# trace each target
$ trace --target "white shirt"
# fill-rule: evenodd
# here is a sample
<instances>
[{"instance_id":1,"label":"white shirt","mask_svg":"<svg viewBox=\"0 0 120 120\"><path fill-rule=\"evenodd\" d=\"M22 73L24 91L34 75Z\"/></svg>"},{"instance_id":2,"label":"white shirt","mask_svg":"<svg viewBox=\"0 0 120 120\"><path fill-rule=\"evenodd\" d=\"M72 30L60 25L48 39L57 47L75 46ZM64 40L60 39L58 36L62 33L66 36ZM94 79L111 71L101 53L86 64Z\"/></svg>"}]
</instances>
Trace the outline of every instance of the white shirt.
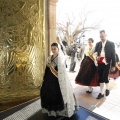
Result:
<instances>
[{"instance_id":1,"label":"white shirt","mask_svg":"<svg viewBox=\"0 0 120 120\"><path fill-rule=\"evenodd\" d=\"M100 57L104 57L103 61L107 66L107 63L105 57L105 49L106 41L107 41L106 39L103 43L102 41L102 48L101 52Z\"/></svg>"}]
</instances>

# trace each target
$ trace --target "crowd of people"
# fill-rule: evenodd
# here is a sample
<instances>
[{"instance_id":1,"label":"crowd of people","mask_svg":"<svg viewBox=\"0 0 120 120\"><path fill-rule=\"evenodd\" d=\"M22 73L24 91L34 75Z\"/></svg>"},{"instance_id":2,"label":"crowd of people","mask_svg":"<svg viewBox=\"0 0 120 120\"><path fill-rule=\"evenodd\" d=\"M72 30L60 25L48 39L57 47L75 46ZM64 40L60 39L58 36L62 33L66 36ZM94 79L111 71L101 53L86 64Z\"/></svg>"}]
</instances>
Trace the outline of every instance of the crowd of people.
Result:
<instances>
[{"instance_id":1,"label":"crowd of people","mask_svg":"<svg viewBox=\"0 0 120 120\"><path fill-rule=\"evenodd\" d=\"M65 54L69 55L71 60L69 71L70 72L75 72L76 60L75 58L78 51L76 44L73 44L73 43L69 46L64 46L66 47L66 51L64 51L64 50L61 43L59 42L57 43L53 43L51 46L52 55L48 58L47 62L44 76L43 81L43 83L40 89L40 93L42 110L43 113L47 113L50 116L57 116L70 117L74 114L78 107L77 100L74 94L74 91L70 82L66 69L67 65L66 64ZM95 98L99 99L104 98L102 97L107 96L110 94L109 83L109 78L113 78L115 79L120 76L120 63L119 58L116 52L114 43L106 39L106 34L104 30L103 30L101 31L100 32L100 37L101 41L96 44L96 46L93 45L94 41L91 37L88 40L88 44L83 47L79 51L81 59L79 71L76 77L75 78L75 83L79 85L89 86L88 87L87 91L86 89L86 94L91 94L93 90L92 86L98 86L100 87L100 91L97 97Z\"/></svg>"}]
</instances>

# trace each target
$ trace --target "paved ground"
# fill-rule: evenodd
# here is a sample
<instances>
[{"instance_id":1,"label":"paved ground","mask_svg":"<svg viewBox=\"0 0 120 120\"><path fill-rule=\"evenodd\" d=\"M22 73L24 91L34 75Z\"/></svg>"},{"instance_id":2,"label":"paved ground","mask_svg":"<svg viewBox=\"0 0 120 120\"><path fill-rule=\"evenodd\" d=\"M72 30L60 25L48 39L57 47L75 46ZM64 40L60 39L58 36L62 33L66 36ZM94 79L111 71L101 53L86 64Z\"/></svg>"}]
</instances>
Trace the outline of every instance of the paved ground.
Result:
<instances>
[{"instance_id":1,"label":"paved ground","mask_svg":"<svg viewBox=\"0 0 120 120\"><path fill-rule=\"evenodd\" d=\"M46 114L42 114L40 102L40 100L41 99L37 98L36 99L29 101L13 108L6 111L0 113L0 120L109 120L99 115L94 113L94 112L89 111L81 107L76 112L71 118L61 117L48 117L48 115Z\"/></svg>"},{"instance_id":2,"label":"paved ground","mask_svg":"<svg viewBox=\"0 0 120 120\"><path fill-rule=\"evenodd\" d=\"M75 84L75 81L74 81L79 69L80 64L81 63L77 61L76 70L75 68L76 72L74 73L70 73L68 72L70 80L74 89L76 97L77 97L79 104L83 107L95 112L96 113L97 113L112 120L120 120L120 78L119 78L115 80L111 79L110 82L110 90L111 92L109 96L100 100L97 100L96 98L99 92L99 87L94 87L93 89L93 93L89 95L87 94L86 93L87 87L78 85ZM70 61L71 60L67 59L68 67L69 68Z\"/></svg>"}]
</instances>

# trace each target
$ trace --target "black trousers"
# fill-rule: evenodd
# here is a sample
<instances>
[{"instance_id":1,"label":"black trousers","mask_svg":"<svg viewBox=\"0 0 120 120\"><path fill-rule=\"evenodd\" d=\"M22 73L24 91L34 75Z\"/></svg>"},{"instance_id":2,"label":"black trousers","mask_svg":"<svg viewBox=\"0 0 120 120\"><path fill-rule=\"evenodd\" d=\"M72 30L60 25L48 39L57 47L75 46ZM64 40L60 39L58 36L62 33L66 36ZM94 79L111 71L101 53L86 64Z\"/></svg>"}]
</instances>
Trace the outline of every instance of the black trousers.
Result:
<instances>
[{"instance_id":1,"label":"black trousers","mask_svg":"<svg viewBox=\"0 0 120 120\"><path fill-rule=\"evenodd\" d=\"M99 80L100 83L109 83L108 77L110 69L110 64L104 65L106 64L98 64L98 68Z\"/></svg>"}]
</instances>

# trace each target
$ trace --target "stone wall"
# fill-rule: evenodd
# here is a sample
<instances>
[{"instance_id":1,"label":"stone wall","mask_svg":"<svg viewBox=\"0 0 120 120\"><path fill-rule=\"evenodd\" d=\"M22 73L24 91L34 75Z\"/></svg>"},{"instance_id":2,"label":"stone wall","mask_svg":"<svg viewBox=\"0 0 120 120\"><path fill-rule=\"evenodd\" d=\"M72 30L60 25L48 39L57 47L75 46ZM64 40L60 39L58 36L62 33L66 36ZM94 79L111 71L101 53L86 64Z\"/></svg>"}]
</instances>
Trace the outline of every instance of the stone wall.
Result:
<instances>
[{"instance_id":1,"label":"stone wall","mask_svg":"<svg viewBox=\"0 0 120 120\"><path fill-rule=\"evenodd\" d=\"M46 47L46 57L50 55L51 48L51 44L54 42L56 42L56 4L57 0L45 0L45 33Z\"/></svg>"}]
</instances>

